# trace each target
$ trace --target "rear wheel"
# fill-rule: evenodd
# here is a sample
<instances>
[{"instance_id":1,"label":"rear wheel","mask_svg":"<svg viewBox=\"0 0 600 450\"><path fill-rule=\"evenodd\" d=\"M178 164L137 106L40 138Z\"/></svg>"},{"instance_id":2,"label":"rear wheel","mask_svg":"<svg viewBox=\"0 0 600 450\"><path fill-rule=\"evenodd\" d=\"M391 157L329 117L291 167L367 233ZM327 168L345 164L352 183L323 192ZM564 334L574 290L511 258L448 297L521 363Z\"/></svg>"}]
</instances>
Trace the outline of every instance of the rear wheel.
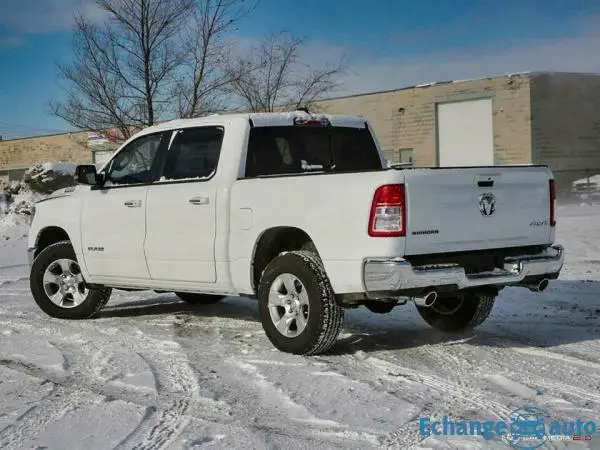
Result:
<instances>
[{"instance_id":1,"label":"rear wheel","mask_svg":"<svg viewBox=\"0 0 600 450\"><path fill-rule=\"evenodd\" d=\"M283 352L306 355L313 355L325 352L333 346L342 328L344 317L344 310L336 302L335 295L319 258L315 253L304 251L292 251L277 256L268 264L263 274L258 288L259 310L264 331L273 345Z\"/></svg>"},{"instance_id":2,"label":"rear wheel","mask_svg":"<svg viewBox=\"0 0 600 450\"><path fill-rule=\"evenodd\" d=\"M61 241L42 250L33 263L30 276L30 288L35 301L44 312L52 317L64 319L86 319L95 316L109 300L112 290L108 288L92 288L87 285L83 278L81 270L71 243L67 241Z\"/></svg>"},{"instance_id":3,"label":"rear wheel","mask_svg":"<svg viewBox=\"0 0 600 450\"><path fill-rule=\"evenodd\" d=\"M428 307L417 306L417 310L421 316L429 325L438 330L450 333L455 333L470 330L483 323L489 316L493 307L495 296L487 295L464 294L459 296L454 297L438 298L432 306Z\"/></svg>"},{"instance_id":4,"label":"rear wheel","mask_svg":"<svg viewBox=\"0 0 600 450\"><path fill-rule=\"evenodd\" d=\"M192 305L207 304L212 304L216 303L226 296L218 295L204 294L181 292L177 292L176 294L179 298L187 303Z\"/></svg>"}]
</instances>

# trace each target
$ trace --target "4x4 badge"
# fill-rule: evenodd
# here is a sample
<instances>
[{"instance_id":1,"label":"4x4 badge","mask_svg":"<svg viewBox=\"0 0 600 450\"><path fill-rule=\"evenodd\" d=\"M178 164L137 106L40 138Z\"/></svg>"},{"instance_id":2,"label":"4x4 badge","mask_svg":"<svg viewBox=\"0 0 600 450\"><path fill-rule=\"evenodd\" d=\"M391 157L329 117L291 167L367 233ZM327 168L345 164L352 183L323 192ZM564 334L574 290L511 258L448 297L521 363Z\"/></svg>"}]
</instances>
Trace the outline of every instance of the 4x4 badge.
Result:
<instances>
[{"instance_id":1,"label":"4x4 badge","mask_svg":"<svg viewBox=\"0 0 600 450\"><path fill-rule=\"evenodd\" d=\"M495 196L491 193L484 193L479 196L479 207L480 211L483 216L490 216L494 214L496 210L496 201Z\"/></svg>"}]
</instances>

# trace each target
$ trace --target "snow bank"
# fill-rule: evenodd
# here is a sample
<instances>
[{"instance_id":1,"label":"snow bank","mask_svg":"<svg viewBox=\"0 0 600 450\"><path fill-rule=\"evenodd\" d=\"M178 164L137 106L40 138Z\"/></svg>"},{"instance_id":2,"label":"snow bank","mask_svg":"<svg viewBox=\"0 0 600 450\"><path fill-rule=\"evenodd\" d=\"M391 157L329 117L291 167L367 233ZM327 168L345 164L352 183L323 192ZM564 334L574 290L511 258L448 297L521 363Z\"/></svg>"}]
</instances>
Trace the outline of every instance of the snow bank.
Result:
<instances>
[{"instance_id":1,"label":"snow bank","mask_svg":"<svg viewBox=\"0 0 600 450\"><path fill-rule=\"evenodd\" d=\"M42 193L49 194L59 189L71 186L75 184L75 173L76 167L80 164L65 162L47 162L32 167L26 171L23 177L23 182L29 185L32 191Z\"/></svg>"},{"instance_id":2,"label":"snow bank","mask_svg":"<svg viewBox=\"0 0 600 450\"><path fill-rule=\"evenodd\" d=\"M30 223L30 216L24 216L12 213L0 216L0 243L5 241L22 239L27 236Z\"/></svg>"},{"instance_id":3,"label":"snow bank","mask_svg":"<svg viewBox=\"0 0 600 450\"><path fill-rule=\"evenodd\" d=\"M65 187L75 185L74 175L77 164L61 162L48 162L37 165L27 170L20 182L15 181L3 186L0 198L0 241L20 239L26 236L32 217L35 203L56 190Z\"/></svg>"},{"instance_id":4,"label":"snow bank","mask_svg":"<svg viewBox=\"0 0 600 450\"><path fill-rule=\"evenodd\" d=\"M574 187L577 186L583 185L594 184L600 185L600 175L595 175L588 178L585 178L574 181L572 184Z\"/></svg>"},{"instance_id":5,"label":"snow bank","mask_svg":"<svg viewBox=\"0 0 600 450\"><path fill-rule=\"evenodd\" d=\"M17 194L13 195L10 203L5 214L0 214L0 241L19 239L24 238L27 234L31 222L34 205L36 201L43 199L45 195L33 192L26 187L22 187Z\"/></svg>"}]
</instances>

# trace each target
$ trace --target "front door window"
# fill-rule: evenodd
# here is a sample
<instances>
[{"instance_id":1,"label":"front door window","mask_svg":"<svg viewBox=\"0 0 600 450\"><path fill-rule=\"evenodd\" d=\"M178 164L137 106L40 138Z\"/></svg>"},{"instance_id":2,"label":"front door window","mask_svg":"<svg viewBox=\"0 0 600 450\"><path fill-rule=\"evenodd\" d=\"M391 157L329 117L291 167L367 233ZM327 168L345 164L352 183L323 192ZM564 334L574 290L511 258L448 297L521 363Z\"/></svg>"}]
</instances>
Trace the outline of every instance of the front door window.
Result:
<instances>
[{"instance_id":1,"label":"front door window","mask_svg":"<svg viewBox=\"0 0 600 450\"><path fill-rule=\"evenodd\" d=\"M124 185L149 183L153 181L153 168L157 153L163 133L144 136L134 141L116 155L109 164L106 171L106 185Z\"/></svg>"}]
</instances>

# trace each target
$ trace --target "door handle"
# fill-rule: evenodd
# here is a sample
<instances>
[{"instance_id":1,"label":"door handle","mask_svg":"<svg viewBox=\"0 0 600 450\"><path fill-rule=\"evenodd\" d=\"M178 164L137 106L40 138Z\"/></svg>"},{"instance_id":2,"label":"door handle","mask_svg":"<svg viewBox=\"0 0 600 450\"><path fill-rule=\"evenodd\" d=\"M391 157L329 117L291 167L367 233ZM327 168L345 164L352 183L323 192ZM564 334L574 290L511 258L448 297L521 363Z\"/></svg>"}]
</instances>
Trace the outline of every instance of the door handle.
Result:
<instances>
[{"instance_id":1,"label":"door handle","mask_svg":"<svg viewBox=\"0 0 600 450\"><path fill-rule=\"evenodd\" d=\"M205 205L209 204L209 198L207 197L194 197L190 199L189 198L189 203L193 204L194 205Z\"/></svg>"},{"instance_id":2,"label":"door handle","mask_svg":"<svg viewBox=\"0 0 600 450\"><path fill-rule=\"evenodd\" d=\"M130 200L124 202L124 206L132 208L135 207L141 207L142 203L141 200Z\"/></svg>"}]
</instances>

